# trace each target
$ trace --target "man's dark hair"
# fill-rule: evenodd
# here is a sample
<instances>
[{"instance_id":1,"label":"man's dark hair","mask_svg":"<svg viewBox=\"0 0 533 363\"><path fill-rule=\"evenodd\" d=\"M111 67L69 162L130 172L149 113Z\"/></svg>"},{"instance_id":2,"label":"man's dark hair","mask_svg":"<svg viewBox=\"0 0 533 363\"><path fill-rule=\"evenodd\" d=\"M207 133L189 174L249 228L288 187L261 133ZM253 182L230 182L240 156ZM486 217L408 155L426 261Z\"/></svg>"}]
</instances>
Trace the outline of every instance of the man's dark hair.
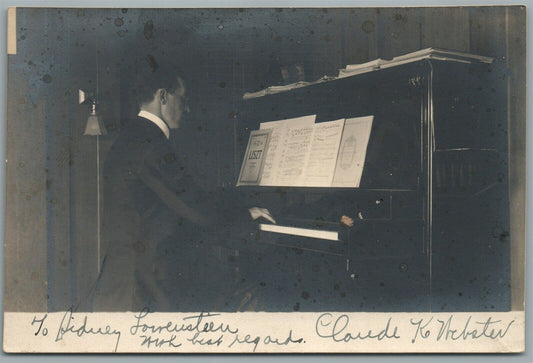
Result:
<instances>
[{"instance_id":1,"label":"man's dark hair","mask_svg":"<svg viewBox=\"0 0 533 363\"><path fill-rule=\"evenodd\" d=\"M158 62L153 55L146 55L136 61L133 68L134 74L134 80L132 92L135 96L139 106L153 100L155 92L159 89L165 89L169 92L175 92L179 86L178 77L185 81L183 72L176 64Z\"/></svg>"}]
</instances>

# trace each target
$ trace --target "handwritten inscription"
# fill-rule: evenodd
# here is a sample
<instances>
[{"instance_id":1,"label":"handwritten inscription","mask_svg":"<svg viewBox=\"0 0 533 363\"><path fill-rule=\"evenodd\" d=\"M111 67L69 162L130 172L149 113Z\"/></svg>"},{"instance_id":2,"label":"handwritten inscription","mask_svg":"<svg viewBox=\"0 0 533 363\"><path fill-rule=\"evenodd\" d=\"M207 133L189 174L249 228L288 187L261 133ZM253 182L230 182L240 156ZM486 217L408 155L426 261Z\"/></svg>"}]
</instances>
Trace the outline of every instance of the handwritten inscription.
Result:
<instances>
[{"instance_id":1,"label":"handwritten inscription","mask_svg":"<svg viewBox=\"0 0 533 363\"><path fill-rule=\"evenodd\" d=\"M505 322L501 320L494 320L490 316L480 321L472 321L472 316L469 316L465 322L457 322L453 314L446 319L434 319L433 317L429 319L411 319L410 322L416 329L411 342L415 343L417 338L424 339L434 338L437 341L448 341L488 339L493 340L504 338L508 333L510 328L515 321Z\"/></svg>"},{"instance_id":2,"label":"handwritten inscription","mask_svg":"<svg viewBox=\"0 0 533 363\"><path fill-rule=\"evenodd\" d=\"M74 316L72 309L68 309L64 314L59 325L54 341L59 342L63 340L66 336L73 335L79 338L89 335L111 336L115 340L114 351L117 351L121 336L121 331L114 329L108 324L103 327L96 324L94 325L89 324L88 316L84 315L81 319ZM45 314L39 318L35 315L31 323L31 326L37 326L37 329L33 335L37 336L41 333L43 337L48 335L48 329L45 325L45 321L47 320L48 314Z\"/></svg>"},{"instance_id":3,"label":"handwritten inscription","mask_svg":"<svg viewBox=\"0 0 533 363\"><path fill-rule=\"evenodd\" d=\"M353 340L378 340L399 339L398 330L398 326L391 326L391 322L392 318L389 318L387 322L383 328L372 329L360 331L356 328L350 327L350 320L348 314L343 314L335 318L333 314L329 313L325 313L320 315L316 322L315 329L316 333L319 337L333 340L335 342L349 342Z\"/></svg>"},{"instance_id":4,"label":"handwritten inscription","mask_svg":"<svg viewBox=\"0 0 533 363\"><path fill-rule=\"evenodd\" d=\"M256 336L254 337L248 334L242 338L237 335L235 335L234 339L228 347L232 348L231 347L235 344L249 344L253 346L253 351L256 352L257 346L261 343L267 345L273 344L279 346L286 346L290 344L299 344L304 343L303 338L299 338L295 339L292 336L292 330L290 330L288 336L285 338L281 338L273 337L269 335L263 338L260 336Z\"/></svg>"},{"instance_id":5,"label":"handwritten inscription","mask_svg":"<svg viewBox=\"0 0 533 363\"><path fill-rule=\"evenodd\" d=\"M136 323L130 327L130 335L141 337L141 345L148 348L153 347L157 347L180 348L182 344L179 339L187 341L193 345L204 346L225 346L229 348L240 346L250 346L254 352L260 344L284 346L291 344L299 344L303 342L303 338L294 338L292 330L289 331L285 337L274 337L270 335L263 336L240 332L240 329L222 321L213 322L213 319L220 319L222 314L218 314L206 312L187 316L176 322L170 321L160 325L150 323L150 314L148 309L144 309L139 313L135 315Z\"/></svg>"},{"instance_id":6,"label":"handwritten inscription","mask_svg":"<svg viewBox=\"0 0 533 363\"><path fill-rule=\"evenodd\" d=\"M135 336L141 333L146 333L139 335L142 340L141 346L145 346L149 348L152 346L160 347L164 345L175 349L183 345L177 342L178 333L187 332L191 332L195 335L185 339L195 345L215 345L219 346L223 341L224 332L232 335L238 332L238 328L232 328L229 324L223 323L216 323L209 319L221 315L202 312L200 314L184 317L181 322L175 322L169 321L162 325L154 325L149 322L149 310L144 308L141 312L135 315L136 323L130 327L130 335ZM201 336L202 333L223 333L215 339ZM163 333L170 333L169 338L164 339L159 336Z\"/></svg>"},{"instance_id":7,"label":"handwritten inscription","mask_svg":"<svg viewBox=\"0 0 533 363\"><path fill-rule=\"evenodd\" d=\"M143 309L140 313L135 315L137 323L131 326L130 331L131 335L136 335L140 331L145 332L158 333L158 334L163 332L176 333L184 331L195 332L223 332L221 333L229 332L234 334L238 332L238 328L232 328L229 324L221 323L216 324L212 321L205 319L207 318L219 316L221 314L215 314L202 312L197 315L188 316L182 319L185 322L175 323L170 321L163 325L154 325L149 323L145 323L146 319L150 314L148 309Z\"/></svg>"},{"instance_id":8,"label":"handwritten inscription","mask_svg":"<svg viewBox=\"0 0 533 363\"><path fill-rule=\"evenodd\" d=\"M76 348L76 341L90 347L89 343L110 351L174 351L179 352L200 351L242 352L275 351L282 352L286 349L293 351L314 351L321 341L346 349L356 351L364 346L365 342L379 343L387 349L387 342L396 342L394 346L416 346L449 342L485 342L503 341L512 337L511 331L515 332L520 323L501 315L435 314L389 315L378 314L370 319L368 314L346 313L309 313L306 319L295 319L299 324L292 324L290 319L279 325L260 326L242 317L235 319L237 315L206 312L185 314L181 313L153 314L147 309L134 313L123 313L124 318L118 321L110 315L76 313L70 308L63 314L52 313L32 314L27 321L34 339L43 339L49 342ZM304 347L307 343L309 350Z\"/></svg>"},{"instance_id":9,"label":"handwritten inscription","mask_svg":"<svg viewBox=\"0 0 533 363\"><path fill-rule=\"evenodd\" d=\"M38 324L38 328L34 335L37 336L41 333L43 336L47 336L48 334L48 330L45 326L43 329L44 320L45 321L48 315L49 314L44 314L39 320L35 315L31 324L33 326L36 324Z\"/></svg>"},{"instance_id":10,"label":"handwritten inscription","mask_svg":"<svg viewBox=\"0 0 533 363\"><path fill-rule=\"evenodd\" d=\"M149 348L153 347L160 348L162 347L177 348L181 347L183 345L180 343L176 343L175 341L177 337L175 336L177 335L171 335L170 338L165 339L165 338L154 337L150 335L140 335L142 341L140 345Z\"/></svg>"}]
</instances>

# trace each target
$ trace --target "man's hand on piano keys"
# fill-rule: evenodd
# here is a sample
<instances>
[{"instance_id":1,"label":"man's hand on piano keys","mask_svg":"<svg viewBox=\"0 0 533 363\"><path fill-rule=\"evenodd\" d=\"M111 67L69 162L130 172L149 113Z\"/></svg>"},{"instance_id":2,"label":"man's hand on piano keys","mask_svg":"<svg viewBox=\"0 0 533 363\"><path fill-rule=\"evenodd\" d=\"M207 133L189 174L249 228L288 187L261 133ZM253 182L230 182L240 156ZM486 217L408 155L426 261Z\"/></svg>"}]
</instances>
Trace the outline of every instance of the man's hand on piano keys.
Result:
<instances>
[{"instance_id":1,"label":"man's hand on piano keys","mask_svg":"<svg viewBox=\"0 0 533 363\"><path fill-rule=\"evenodd\" d=\"M249 211L251 216L253 220L255 220L261 217L266 219L274 224L276 224L275 220L271 214L268 209L264 208L254 207L250 208L249 207Z\"/></svg>"},{"instance_id":2,"label":"man's hand on piano keys","mask_svg":"<svg viewBox=\"0 0 533 363\"><path fill-rule=\"evenodd\" d=\"M354 220L351 218L345 215L343 215L340 220L340 223L346 226L351 227L354 225Z\"/></svg>"}]
</instances>

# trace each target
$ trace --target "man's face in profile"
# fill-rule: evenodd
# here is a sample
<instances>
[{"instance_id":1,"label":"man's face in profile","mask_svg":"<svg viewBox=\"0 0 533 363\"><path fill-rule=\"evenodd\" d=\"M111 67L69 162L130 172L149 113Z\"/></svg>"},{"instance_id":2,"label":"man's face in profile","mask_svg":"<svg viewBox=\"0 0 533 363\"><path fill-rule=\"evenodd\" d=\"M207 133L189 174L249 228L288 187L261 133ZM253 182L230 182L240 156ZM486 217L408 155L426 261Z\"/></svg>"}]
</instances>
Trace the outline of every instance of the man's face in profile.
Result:
<instances>
[{"instance_id":1,"label":"man's face in profile","mask_svg":"<svg viewBox=\"0 0 533 363\"><path fill-rule=\"evenodd\" d=\"M181 119L184 112L188 112L188 108L186 94L186 89L185 84L182 79L178 77L178 86L174 92L166 92L166 103L162 105L162 109L161 110L163 119L171 129L175 129L179 128Z\"/></svg>"}]
</instances>

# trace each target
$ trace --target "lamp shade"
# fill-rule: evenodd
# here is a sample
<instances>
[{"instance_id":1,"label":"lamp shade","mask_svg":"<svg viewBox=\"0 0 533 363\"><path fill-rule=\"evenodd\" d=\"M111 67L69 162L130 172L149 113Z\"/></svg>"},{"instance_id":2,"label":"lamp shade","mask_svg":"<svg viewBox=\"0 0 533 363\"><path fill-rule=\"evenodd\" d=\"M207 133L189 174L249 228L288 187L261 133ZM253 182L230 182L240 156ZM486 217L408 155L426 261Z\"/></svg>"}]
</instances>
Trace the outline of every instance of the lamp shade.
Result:
<instances>
[{"instance_id":1,"label":"lamp shade","mask_svg":"<svg viewBox=\"0 0 533 363\"><path fill-rule=\"evenodd\" d=\"M96 113L91 113L88 118L84 135L96 136L99 135L105 135L107 132L103 123L101 116L94 114Z\"/></svg>"}]
</instances>

